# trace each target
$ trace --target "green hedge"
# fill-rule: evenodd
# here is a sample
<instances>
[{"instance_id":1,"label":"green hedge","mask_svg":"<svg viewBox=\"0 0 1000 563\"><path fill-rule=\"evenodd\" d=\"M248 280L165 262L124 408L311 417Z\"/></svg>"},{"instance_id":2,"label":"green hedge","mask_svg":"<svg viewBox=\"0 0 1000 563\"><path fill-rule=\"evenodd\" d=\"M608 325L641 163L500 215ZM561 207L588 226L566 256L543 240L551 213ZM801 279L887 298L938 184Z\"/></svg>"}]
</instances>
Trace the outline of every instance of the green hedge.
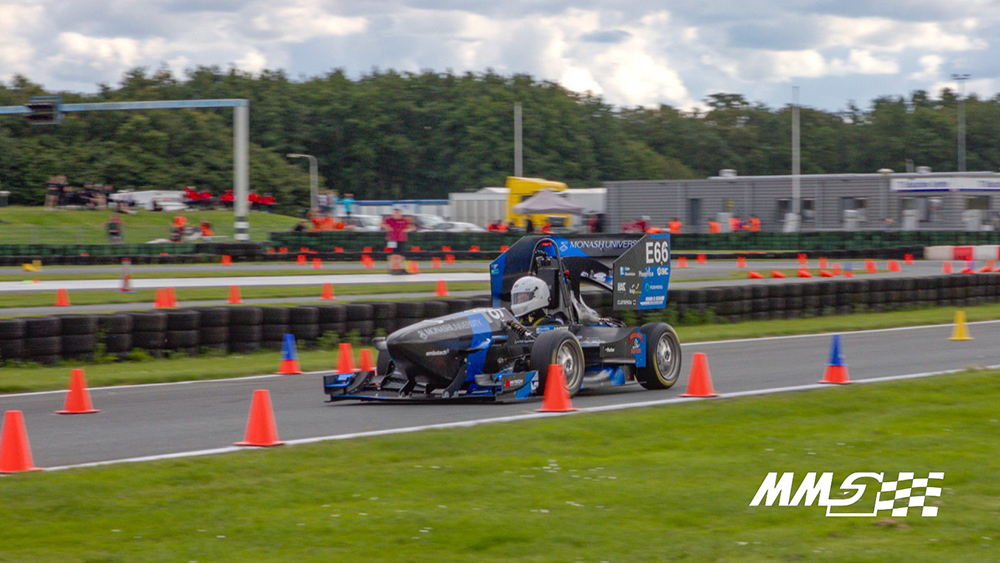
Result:
<instances>
[{"instance_id":1,"label":"green hedge","mask_svg":"<svg viewBox=\"0 0 1000 563\"><path fill-rule=\"evenodd\" d=\"M164 244L22 244L0 244L0 256L78 256L82 254L88 254L92 256L155 256L163 253L174 255L192 254L195 250L195 245L191 243L166 243Z\"/></svg>"}]
</instances>

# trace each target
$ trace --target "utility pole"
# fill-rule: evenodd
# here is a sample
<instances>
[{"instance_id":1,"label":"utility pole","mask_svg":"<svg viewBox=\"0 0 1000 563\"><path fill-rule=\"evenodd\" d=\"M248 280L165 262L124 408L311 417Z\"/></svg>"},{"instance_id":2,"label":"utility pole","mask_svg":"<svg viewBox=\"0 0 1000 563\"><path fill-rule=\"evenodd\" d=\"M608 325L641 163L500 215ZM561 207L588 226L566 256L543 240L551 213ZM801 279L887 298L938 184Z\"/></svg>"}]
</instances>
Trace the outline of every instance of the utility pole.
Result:
<instances>
[{"instance_id":1,"label":"utility pole","mask_svg":"<svg viewBox=\"0 0 1000 563\"><path fill-rule=\"evenodd\" d=\"M304 158L308 159L310 171L310 209L318 209L318 163L316 157L311 155L299 154L287 154L287 158Z\"/></svg>"},{"instance_id":2,"label":"utility pole","mask_svg":"<svg viewBox=\"0 0 1000 563\"><path fill-rule=\"evenodd\" d=\"M966 169L966 144L965 101L965 81L970 78L970 74L952 74L952 78L958 82L959 88L958 127L958 171L963 173Z\"/></svg>"},{"instance_id":3,"label":"utility pole","mask_svg":"<svg viewBox=\"0 0 1000 563\"><path fill-rule=\"evenodd\" d=\"M790 213L786 214L784 228L784 232L799 232L801 212L800 164L800 126L798 97L799 91L797 86L793 86L792 121L792 208Z\"/></svg>"}]
</instances>

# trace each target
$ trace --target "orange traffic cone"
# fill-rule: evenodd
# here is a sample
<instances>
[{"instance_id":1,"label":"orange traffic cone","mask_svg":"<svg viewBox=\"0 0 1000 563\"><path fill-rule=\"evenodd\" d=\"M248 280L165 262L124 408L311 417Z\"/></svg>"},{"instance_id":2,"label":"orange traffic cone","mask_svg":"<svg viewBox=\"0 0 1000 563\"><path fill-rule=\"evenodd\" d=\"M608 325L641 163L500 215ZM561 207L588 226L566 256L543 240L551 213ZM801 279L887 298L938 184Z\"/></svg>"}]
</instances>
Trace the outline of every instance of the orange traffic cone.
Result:
<instances>
[{"instance_id":1,"label":"orange traffic cone","mask_svg":"<svg viewBox=\"0 0 1000 563\"><path fill-rule=\"evenodd\" d=\"M888 271L893 272L900 272L901 268L899 262L896 260L889 260L887 263L887 267Z\"/></svg>"},{"instance_id":2,"label":"orange traffic cone","mask_svg":"<svg viewBox=\"0 0 1000 563\"><path fill-rule=\"evenodd\" d=\"M771 277L777 279L785 279L787 276L783 273L780 271L776 270L772 270L771 273Z\"/></svg>"},{"instance_id":3,"label":"orange traffic cone","mask_svg":"<svg viewBox=\"0 0 1000 563\"><path fill-rule=\"evenodd\" d=\"M819 273L820 277L829 278L834 277L834 274L828 270L823 269L819 271Z\"/></svg>"},{"instance_id":4,"label":"orange traffic cone","mask_svg":"<svg viewBox=\"0 0 1000 563\"><path fill-rule=\"evenodd\" d=\"M331 283L324 283L322 287L321 300L334 300L335 298L334 291Z\"/></svg>"},{"instance_id":5,"label":"orange traffic cone","mask_svg":"<svg viewBox=\"0 0 1000 563\"><path fill-rule=\"evenodd\" d=\"M406 271L411 274L417 274L420 272L418 263L415 261L408 261Z\"/></svg>"},{"instance_id":6,"label":"orange traffic cone","mask_svg":"<svg viewBox=\"0 0 1000 563\"><path fill-rule=\"evenodd\" d=\"M335 247L334 250L335 253L342 253L344 252L343 247Z\"/></svg>"},{"instance_id":7,"label":"orange traffic cone","mask_svg":"<svg viewBox=\"0 0 1000 563\"><path fill-rule=\"evenodd\" d=\"M271 248L267 248L266 253L269 254L274 254L276 251L273 247Z\"/></svg>"},{"instance_id":8,"label":"orange traffic cone","mask_svg":"<svg viewBox=\"0 0 1000 563\"><path fill-rule=\"evenodd\" d=\"M164 308L169 306L164 288L158 288L156 291L154 301L154 308Z\"/></svg>"},{"instance_id":9,"label":"orange traffic cone","mask_svg":"<svg viewBox=\"0 0 1000 563\"><path fill-rule=\"evenodd\" d=\"M536 412L569 412L577 410L571 404L570 396L566 387L565 376L562 364L551 364L548 368L543 397L543 403L541 408L536 410Z\"/></svg>"},{"instance_id":10,"label":"orange traffic cone","mask_svg":"<svg viewBox=\"0 0 1000 563\"><path fill-rule=\"evenodd\" d=\"M688 385L686 393L679 395L682 397L712 397L717 396L712 386L710 372L707 360L705 353L699 352L693 354L692 361L692 366L690 371Z\"/></svg>"},{"instance_id":11,"label":"orange traffic cone","mask_svg":"<svg viewBox=\"0 0 1000 563\"><path fill-rule=\"evenodd\" d=\"M441 251L446 253L451 252L451 247L449 246L442 246L441 249Z\"/></svg>"},{"instance_id":12,"label":"orange traffic cone","mask_svg":"<svg viewBox=\"0 0 1000 563\"><path fill-rule=\"evenodd\" d=\"M806 269L800 269L797 274L797 277L802 278L811 278L814 276Z\"/></svg>"},{"instance_id":13,"label":"orange traffic cone","mask_svg":"<svg viewBox=\"0 0 1000 563\"><path fill-rule=\"evenodd\" d=\"M312 261L312 269L322 269L322 260L319 258L313 258Z\"/></svg>"},{"instance_id":14,"label":"orange traffic cone","mask_svg":"<svg viewBox=\"0 0 1000 563\"><path fill-rule=\"evenodd\" d=\"M362 256L362 266L369 269L374 267L374 264L373 259L367 254Z\"/></svg>"},{"instance_id":15,"label":"orange traffic cone","mask_svg":"<svg viewBox=\"0 0 1000 563\"><path fill-rule=\"evenodd\" d=\"M337 369L337 374L353 373L357 371L354 366L354 356L352 347L350 343L341 343L339 346Z\"/></svg>"},{"instance_id":16,"label":"orange traffic cone","mask_svg":"<svg viewBox=\"0 0 1000 563\"><path fill-rule=\"evenodd\" d=\"M905 254L904 257L904 264L907 265L914 265L914 258L912 254Z\"/></svg>"},{"instance_id":17,"label":"orange traffic cone","mask_svg":"<svg viewBox=\"0 0 1000 563\"><path fill-rule=\"evenodd\" d=\"M499 249L500 252L506 252L509 250L509 246L507 245L501 245Z\"/></svg>"},{"instance_id":18,"label":"orange traffic cone","mask_svg":"<svg viewBox=\"0 0 1000 563\"><path fill-rule=\"evenodd\" d=\"M372 247L366 246L365 248L364 246L362 252L365 254L370 254L373 252Z\"/></svg>"},{"instance_id":19,"label":"orange traffic cone","mask_svg":"<svg viewBox=\"0 0 1000 563\"><path fill-rule=\"evenodd\" d=\"M303 254L299 254L297 255L296 264L299 265L306 265L306 256Z\"/></svg>"},{"instance_id":20,"label":"orange traffic cone","mask_svg":"<svg viewBox=\"0 0 1000 563\"><path fill-rule=\"evenodd\" d=\"M480 247L477 245L471 245L469 249L470 252L480 252Z\"/></svg>"},{"instance_id":21,"label":"orange traffic cone","mask_svg":"<svg viewBox=\"0 0 1000 563\"><path fill-rule=\"evenodd\" d=\"M840 263L834 263L832 267L832 271L833 275L837 276L842 274L842 270L841 265Z\"/></svg>"},{"instance_id":22,"label":"orange traffic cone","mask_svg":"<svg viewBox=\"0 0 1000 563\"><path fill-rule=\"evenodd\" d=\"M410 251L415 252L420 252L422 251L420 247L416 245L414 245L410 247Z\"/></svg>"},{"instance_id":23,"label":"orange traffic cone","mask_svg":"<svg viewBox=\"0 0 1000 563\"><path fill-rule=\"evenodd\" d=\"M13 473L40 470L34 464L22 411L13 410L5 412L0 440L0 473Z\"/></svg>"},{"instance_id":24,"label":"orange traffic cone","mask_svg":"<svg viewBox=\"0 0 1000 563\"><path fill-rule=\"evenodd\" d=\"M99 410L93 408L89 392L87 388L83 369L76 368L71 371L71 376L69 386L69 391L66 397L63 410L55 411L59 414L86 414L99 412Z\"/></svg>"},{"instance_id":25,"label":"orange traffic cone","mask_svg":"<svg viewBox=\"0 0 1000 563\"><path fill-rule=\"evenodd\" d=\"M807 263L807 254L803 253L799 253L797 256L798 263L804 267Z\"/></svg>"},{"instance_id":26,"label":"orange traffic cone","mask_svg":"<svg viewBox=\"0 0 1000 563\"><path fill-rule=\"evenodd\" d=\"M738 268L742 268L746 267L746 261L745 257L741 256L738 256L736 260L737 262L737 266Z\"/></svg>"},{"instance_id":27,"label":"orange traffic cone","mask_svg":"<svg viewBox=\"0 0 1000 563\"><path fill-rule=\"evenodd\" d=\"M288 253L288 249L285 247L279 247L279 248L278 252L282 254L286 254Z\"/></svg>"},{"instance_id":28,"label":"orange traffic cone","mask_svg":"<svg viewBox=\"0 0 1000 563\"><path fill-rule=\"evenodd\" d=\"M167 307L178 307L178 302L176 297L174 288L169 287L165 290L167 301Z\"/></svg>"},{"instance_id":29,"label":"orange traffic cone","mask_svg":"<svg viewBox=\"0 0 1000 563\"><path fill-rule=\"evenodd\" d=\"M435 295L438 297L448 297L448 292L447 285L445 280L440 280L437 282Z\"/></svg>"},{"instance_id":30,"label":"orange traffic cone","mask_svg":"<svg viewBox=\"0 0 1000 563\"><path fill-rule=\"evenodd\" d=\"M221 265L227 266L232 264L231 257L230 255L223 255L221 259Z\"/></svg>"},{"instance_id":31,"label":"orange traffic cone","mask_svg":"<svg viewBox=\"0 0 1000 563\"><path fill-rule=\"evenodd\" d=\"M873 274L878 272L877 268L873 260L869 259L865 259L865 267L868 274Z\"/></svg>"},{"instance_id":32,"label":"orange traffic cone","mask_svg":"<svg viewBox=\"0 0 1000 563\"><path fill-rule=\"evenodd\" d=\"M763 279L764 277L763 275L756 271L750 270L748 274L749 279Z\"/></svg>"},{"instance_id":33,"label":"orange traffic cone","mask_svg":"<svg viewBox=\"0 0 1000 563\"><path fill-rule=\"evenodd\" d=\"M310 251L311 250L307 247L300 247L300 253L309 253Z\"/></svg>"},{"instance_id":34,"label":"orange traffic cone","mask_svg":"<svg viewBox=\"0 0 1000 563\"><path fill-rule=\"evenodd\" d=\"M245 446L266 447L281 445L285 442L279 440L270 397L269 391L264 389L254 390L244 440L233 445Z\"/></svg>"},{"instance_id":35,"label":"orange traffic cone","mask_svg":"<svg viewBox=\"0 0 1000 563\"><path fill-rule=\"evenodd\" d=\"M696 260L698 264L703 264L707 263L707 256L704 254L697 254L696 256Z\"/></svg>"},{"instance_id":36,"label":"orange traffic cone","mask_svg":"<svg viewBox=\"0 0 1000 563\"><path fill-rule=\"evenodd\" d=\"M445 259L445 263L448 264L454 264L455 262L455 258L453 254L446 254Z\"/></svg>"},{"instance_id":37,"label":"orange traffic cone","mask_svg":"<svg viewBox=\"0 0 1000 563\"><path fill-rule=\"evenodd\" d=\"M830 358L822 380L818 383L831 384L847 384L851 383L849 376L847 367L844 362L841 350L840 335L836 334L832 336Z\"/></svg>"},{"instance_id":38,"label":"orange traffic cone","mask_svg":"<svg viewBox=\"0 0 1000 563\"><path fill-rule=\"evenodd\" d=\"M57 290L55 306L70 306L68 292L65 288L61 288Z\"/></svg>"},{"instance_id":39,"label":"orange traffic cone","mask_svg":"<svg viewBox=\"0 0 1000 563\"><path fill-rule=\"evenodd\" d=\"M240 287L236 285L232 285L230 288L228 303L231 304L238 304L242 303Z\"/></svg>"},{"instance_id":40,"label":"orange traffic cone","mask_svg":"<svg viewBox=\"0 0 1000 563\"><path fill-rule=\"evenodd\" d=\"M441 259L438 257L432 257L432 268L441 268Z\"/></svg>"},{"instance_id":41,"label":"orange traffic cone","mask_svg":"<svg viewBox=\"0 0 1000 563\"><path fill-rule=\"evenodd\" d=\"M828 267L828 261L826 257L819 257L819 268L822 269L827 269Z\"/></svg>"},{"instance_id":42,"label":"orange traffic cone","mask_svg":"<svg viewBox=\"0 0 1000 563\"><path fill-rule=\"evenodd\" d=\"M677 258L678 262L677 266L680 268L686 268L687 266L687 259L685 256L681 256Z\"/></svg>"},{"instance_id":43,"label":"orange traffic cone","mask_svg":"<svg viewBox=\"0 0 1000 563\"><path fill-rule=\"evenodd\" d=\"M376 369L372 357L371 350L367 348L363 348L360 352L359 359L359 372L375 372Z\"/></svg>"}]
</instances>

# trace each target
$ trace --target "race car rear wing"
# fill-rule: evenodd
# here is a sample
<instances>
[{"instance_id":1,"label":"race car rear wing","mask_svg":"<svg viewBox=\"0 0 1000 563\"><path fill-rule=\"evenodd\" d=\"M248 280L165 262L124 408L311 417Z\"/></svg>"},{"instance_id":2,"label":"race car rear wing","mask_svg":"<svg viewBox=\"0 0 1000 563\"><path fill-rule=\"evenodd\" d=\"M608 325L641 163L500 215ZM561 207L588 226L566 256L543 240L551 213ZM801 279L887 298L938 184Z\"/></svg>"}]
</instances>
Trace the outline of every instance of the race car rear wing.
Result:
<instances>
[{"instance_id":1,"label":"race car rear wing","mask_svg":"<svg viewBox=\"0 0 1000 563\"><path fill-rule=\"evenodd\" d=\"M614 310L656 309L665 306L670 264L670 235L611 234L551 236L531 235L522 238L490 264L491 291L494 307L508 306L513 282L530 273L536 252L545 252L549 257L560 260L570 282L573 292L579 293L581 280L614 293ZM646 248L651 252L647 260Z\"/></svg>"}]
</instances>

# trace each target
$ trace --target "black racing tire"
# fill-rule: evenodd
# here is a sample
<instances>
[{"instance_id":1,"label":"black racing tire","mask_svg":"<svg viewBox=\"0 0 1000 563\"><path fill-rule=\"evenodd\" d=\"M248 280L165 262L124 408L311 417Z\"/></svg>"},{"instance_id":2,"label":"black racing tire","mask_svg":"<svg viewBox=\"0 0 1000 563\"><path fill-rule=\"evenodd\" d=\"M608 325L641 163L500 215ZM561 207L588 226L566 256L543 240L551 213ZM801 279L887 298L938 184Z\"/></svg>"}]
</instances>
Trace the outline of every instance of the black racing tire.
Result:
<instances>
[{"instance_id":1,"label":"black racing tire","mask_svg":"<svg viewBox=\"0 0 1000 563\"><path fill-rule=\"evenodd\" d=\"M166 330L167 322L166 314L162 312L141 312L137 313L131 313L133 324L133 332L162 332Z\"/></svg>"},{"instance_id":2,"label":"black racing tire","mask_svg":"<svg viewBox=\"0 0 1000 563\"><path fill-rule=\"evenodd\" d=\"M320 333L318 324L294 324L289 325L289 329L297 341L314 341L319 337Z\"/></svg>"},{"instance_id":3,"label":"black racing tire","mask_svg":"<svg viewBox=\"0 0 1000 563\"><path fill-rule=\"evenodd\" d=\"M34 358L39 356L54 355L60 354L61 350L61 337L57 336L46 336L42 337L28 338L24 340L26 355Z\"/></svg>"},{"instance_id":4,"label":"black racing tire","mask_svg":"<svg viewBox=\"0 0 1000 563\"><path fill-rule=\"evenodd\" d=\"M425 318L435 318L449 314L449 305L446 301L431 300L424 302L424 309L422 317Z\"/></svg>"},{"instance_id":5,"label":"black racing tire","mask_svg":"<svg viewBox=\"0 0 1000 563\"><path fill-rule=\"evenodd\" d=\"M271 306L267 307L261 307L262 315L262 325L288 325L290 322L291 308L285 307L276 307Z\"/></svg>"},{"instance_id":6,"label":"black racing tire","mask_svg":"<svg viewBox=\"0 0 1000 563\"><path fill-rule=\"evenodd\" d=\"M378 350L376 361L376 375L385 375L395 370L395 363L387 350Z\"/></svg>"},{"instance_id":7,"label":"black racing tire","mask_svg":"<svg viewBox=\"0 0 1000 563\"><path fill-rule=\"evenodd\" d=\"M184 331L197 330L200 326L201 315L198 311L191 309L179 309L179 310L166 311L167 321L166 331Z\"/></svg>"},{"instance_id":8,"label":"black racing tire","mask_svg":"<svg viewBox=\"0 0 1000 563\"><path fill-rule=\"evenodd\" d=\"M537 337L532 347L529 363L530 369L538 371L539 393L544 393L547 373L550 365L555 364L562 364L564 372L567 390L570 396L574 396L579 390L583 382L585 367L583 349L575 336L567 330L551 330L542 333Z\"/></svg>"},{"instance_id":9,"label":"black racing tire","mask_svg":"<svg viewBox=\"0 0 1000 563\"><path fill-rule=\"evenodd\" d=\"M425 303L422 301L402 301L396 303L396 313L398 318L417 319L422 318L424 313Z\"/></svg>"},{"instance_id":10,"label":"black racing tire","mask_svg":"<svg viewBox=\"0 0 1000 563\"><path fill-rule=\"evenodd\" d=\"M361 321L370 321L373 317L373 308L371 304L357 303L350 303L346 305L346 313L345 317L347 322L350 323Z\"/></svg>"},{"instance_id":11,"label":"black racing tire","mask_svg":"<svg viewBox=\"0 0 1000 563\"><path fill-rule=\"evenodd\" d=\"M98 320L96 316L90 315L70 315L60 317L61 335L92 335L97 332L98 324Z\"/></svg>"},{"instance_id":12,"label":"black racing tire","mask_svg":"<svg viewBox=\"0 0 1000 563\"><path fill-rule=\"evenodd\" d=\"M342 336L347 332L346 323L344 322L335 322L333 323L322 323L319 325L320 334L333 333Z\"/></svg>"},{"instance_id":13,"label":"black racing tire","mask_svg":"<svg viewBox=\"0 0 1000 563\"><path fill-rule=\"evenodd\" d=\"M4 361L11 360L19 360L24 359L27 355L25 344L25 341L21 339L12 339L10 340L0 340L0 360Z\"/></svg>"},{"instance_id":14,"label":"black racing tire","mask_svg":"<svg viewBox=\"0 0 1000 563\"><path fill-rule=\"evenodd\" d=\"M261 349L261 344L258 340L257 342L231 342L229 346L230 352L234 354L247 354L256 352Z\"/></svg>"},{"instance_id":15,"label":"black racing tire","mask_svg":"<svg viewBox=\"0 0 1000 563\"><path fill-rule=\"evenodd\" d=\"M48 354L50 355L32 356L30 359L30 361L43 365L47 365L48 366L57 364L63 360L63 357L59 354Z\"/></svg>"},{"instance_id":16,"label":"black racing tire","mask_svg":"<svg viewBox=\"0 0 1000 563\"><path fill-rule=\"evenodd\" d=\"M288 324L265 324L261 326L261 339L267 341L283 340L285 334L290 333L289 326Z\"/></svg>"},{"instance_id":17,"label":"black racing tire","mask_svg":"<svg viewBox=\"0 0 1000 563\"><path fill-rule=\"evenodd\" d=\"M101 315L98 318L98 331L102 332L107 335L131 334L133 327L133 316L125 313Z\"/></svg>"},{"instance_id":18,"label":"black racing tire","mask_svg":"<svg viewBox=\"0 0 1000 563\"><path fill-rule=\"evenodd\" d=\"M261 307L247 306L240 306L230 308L230 327L261 325L263 314Z\"/></svg>"},{"instance_id":19,"label":"black racing tire","mask_svg":"<svg viewBox=\"0 0 1000 563\"><path fill-rule=\"evenodd\" d=\"M200 330L169 330L165 332L165 348L172 350L191 348L195 348L199 345Z\"/></svg>"},{"instance_id":20,"label":"black racing tire","mask_svg":"<svg viewBox=\"0 0 1000 563\"><path fill-rule=\"evenodd\" d=\"M234 325L230 327L230 337L232 343L241 342L259 342L262 338L262 325L252 325L240 326Z\"/></svg>"},{"instance_id":21,"label":"black racing tire","mask_svg":"<svg viewBox=\"0 0 1000 563\"><path fill-rule=\"evenodd\" d=\"M131 351L134 347L132 334L106 334L104 341L107 353L125 353Z\"/></svg>"},{"instance_id":22,"label":"black racing tire","mask_svg":"<svg viewBox=\"0 0 1000 563\"><path fill-rule=\"evenodd\" d=\"M641 326L640 331L646 338L646 365L636 370L637 379L641 386L647 389L666 389L672 387L677 381L681 372L682 360L681 350L677 334L669 324L663 323L650 323Z\"/></svg>"},{"instance_id":23,"label":"black racing tire","mask_svg":"<svg viewBox=\"0 0 1000 563\"><path fill-rule=\"evenodd\" d=\"M474 308L472 300L467 298L458 298L454 299L449 299L444 301L448 307L448 314L467 311L468 310Z\"/></svg>"},{"instance_id":24,"label":"black racing tire","mask_svg":"<svg viewBox=\"0 0 1000 563\"><path fill-rule=\"evenodd\" d=\"M319 323L323 324L342 323L346 321L346 307L341 304L331 304L329 305L316 306L319 312Z\"/></svg>"},{"instance_id":25,"label":"black racing tire","mask_svg":"<svg viewBox=\"0 0 1000 563\"><path fill-rule=\"evenodd\" d=\"M148 351L153 350L160 350L164 348L165 344L165 333L161 331L133 331L132 335L134 347L143 349Z\"/></svg>"},{"instance_id":26,"label":"black racing tire","mask_svg":"<svg viewBox=\"0 0 1000 563\"><path fill-rule=\"evenodd\" d=\"M218 344L228 343L230 338L230 330L228 326L212 326L210 327L203 327L199 329L199 345Z\"/></svg>"},{"instance_id":27,"label":"black racing tire","mask_svg":"<svg viewBox=\"0 0 1000 563\"><path fill-rule=\"evenodd\" d=\"M478 296L471 299L472 308L491 308L493 303L492 297L488 296Z\"/></svg>"},{"instance_id":28,"label":"black racing tire","mask_svg":"<svg viewBox=\"0 0 1000 563\"><path fill-rule=\"evenodd\" d=\"M299 306L290 308L290 317L289 324L308 325L317 325L319 322L319 312L318 308L311 306Z\"/></svg>"},{"instance_id":29,"label":"black racing tire","mask_svg":"<svg viewBox=\"0 0 1000 563\"><path fill-rule=\"evenodd\" d=\"M96 337L92 334L80 334L76 335L64 335L61 339L61 353L66 356L92 353L95 351L96 343Z\"/></svg>"},{"instance_id":30,"label":"black racing tire","mask_svg":"<svg viewBox=\"0 0 1000 563\"><path fill-rule=\"evenodd\" d=\"M362 321L351 321L346 324L347 331L356 330L361 337L371 337L374 333L375 330L374 321L370 320L364 320Z\"/></svg>"},{"instance_id":31,"label":"black racing tire","mask_svg":"<svg viewBox=\"0 0 1000 563\"><path fill-rule=\"evenodd\" d=\"M371 302L372 310L372 320L376 321L395 318L397 314L397 306L395 302L389 302L380 301L376 302Z\"/></svg>"},{"instance_id":32,"label":"black racing tire","mask_svg":"<svg viewBox=\"0 0 1000 563\"><path fill-rule=\"evenodd\" d=\"M33 339L36 338L59 336L61 331L59 319L55 317L36 317L25 319L25 335Z\"/></svg>"},{"instance_id":33,"label":"black racing tire","mask_svg":"<svg viewBox=\"0 0 1000 563\"><path fill-rule=\"evenodd\" d=\"M200 328L215 327L228 327L230 323L231 309L224 307L207 307L197 309L200 313L201 317Z\"/></svg>"},{"instance_id":34,"label":"black racing tire","mask_svg":"<svg viewBox=\"0 0 1000 563\"><path fill-rule=\"evenodd\" d=\"M22 339L25 335L25 327L26 325L24 319L15 319L8 319L0 320L0 340L7 340Z\"/></svg>"}]
</instances>

